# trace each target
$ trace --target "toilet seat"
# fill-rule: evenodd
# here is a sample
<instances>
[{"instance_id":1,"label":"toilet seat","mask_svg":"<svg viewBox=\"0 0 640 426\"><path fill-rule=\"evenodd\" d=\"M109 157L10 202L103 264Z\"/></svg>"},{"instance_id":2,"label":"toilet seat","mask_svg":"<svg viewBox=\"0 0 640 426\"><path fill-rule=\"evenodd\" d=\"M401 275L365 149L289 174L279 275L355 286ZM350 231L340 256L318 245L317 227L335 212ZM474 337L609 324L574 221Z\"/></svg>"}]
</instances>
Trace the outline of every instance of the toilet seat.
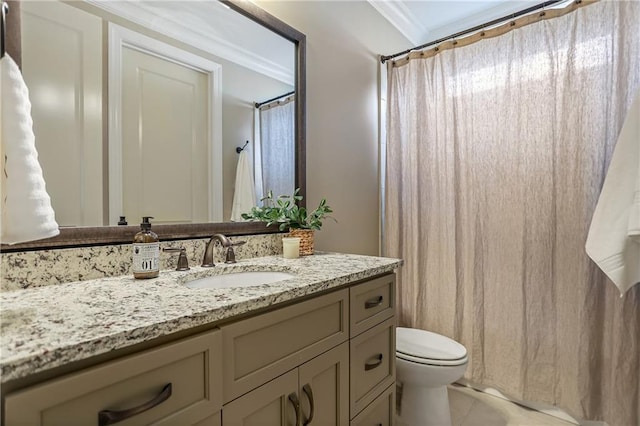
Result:
<instances>
[{"instance_id":1,"label":"toilet seat","mask_svg":"<svg viewBox=\"0 0 640 426\"><path fill-rule=\"evenodd\" d=\"M456 366L461 365L467 362L467 352L465 347L457 342L447 337L431 332L417 329L398 327L396 330L396 357L403 360L426 365L443 366Z\"/></svg>"}]
</instances>

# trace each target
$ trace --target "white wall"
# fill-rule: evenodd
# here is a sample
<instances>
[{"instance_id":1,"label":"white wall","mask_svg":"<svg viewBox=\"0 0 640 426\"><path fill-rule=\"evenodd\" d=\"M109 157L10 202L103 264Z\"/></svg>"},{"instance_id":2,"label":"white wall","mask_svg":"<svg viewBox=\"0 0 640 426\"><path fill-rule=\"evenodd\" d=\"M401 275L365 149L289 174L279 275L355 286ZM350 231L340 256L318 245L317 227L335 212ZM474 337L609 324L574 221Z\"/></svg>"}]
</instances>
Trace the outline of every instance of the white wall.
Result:
<instances>
[{"instance_id":1,"label":"white wall","mask_svg":"<svg viewBox=\"0 0 640 426\"><path fill-rule=\"evenodd\" d=\"M326 197L338 222L326 221L321 231L316 233L316 249L321 250L378 255L379 223L378 80L378 54L390 54L411 47L411 43L406 39L365 1L289 1L255 0L259 6L305 34L307 39L307 207L315 208L322 197Z\"/></svg>"}]
</instances>

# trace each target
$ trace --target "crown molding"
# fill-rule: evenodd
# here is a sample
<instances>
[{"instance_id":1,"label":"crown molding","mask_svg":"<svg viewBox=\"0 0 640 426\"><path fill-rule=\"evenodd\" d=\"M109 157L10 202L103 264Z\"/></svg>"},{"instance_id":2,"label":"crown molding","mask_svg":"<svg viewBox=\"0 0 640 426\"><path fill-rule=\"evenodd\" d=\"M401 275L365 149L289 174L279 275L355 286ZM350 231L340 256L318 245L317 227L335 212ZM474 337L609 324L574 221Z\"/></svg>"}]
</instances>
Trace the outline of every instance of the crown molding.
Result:
<instances>
[{"instance_id":1,"label":"crown molding","mask_svg":"<svg viewBox=\"0 0 640 426\"><path fill-rule=\"evenodd\" d=\"M366 0L406 38L414 45L418 45L424 42L425 37L431 33L422 23L409 9L403 1L398 1Z\"/></svg>"}]
</instances>

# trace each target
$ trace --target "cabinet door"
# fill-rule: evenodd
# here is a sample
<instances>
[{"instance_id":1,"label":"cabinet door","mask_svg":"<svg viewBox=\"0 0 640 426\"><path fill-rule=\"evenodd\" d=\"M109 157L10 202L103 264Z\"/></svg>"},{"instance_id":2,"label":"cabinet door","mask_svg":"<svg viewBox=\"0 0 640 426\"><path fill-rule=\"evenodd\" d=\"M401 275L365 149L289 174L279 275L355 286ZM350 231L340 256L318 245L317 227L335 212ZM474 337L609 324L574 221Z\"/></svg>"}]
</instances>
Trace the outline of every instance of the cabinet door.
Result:
<instances>
[{"instance_id":1,"label":"cabinet door","mask_svg":"<svg viewBox=\"0 0 640 426\"><path fill-rule=\"evenodd\" d=\"M223 426L262 426L266 425L275 426L297 426L299 422L300 410L297 392L298 382L298 373L297 369L289 372L228 403L223 408Z\"/></svg>"},{"instance_id":2,"label":"cabinet door","mask_svg":"<svg viewBox=\"0 0 640 426\"><path fill-rule=\"evenodd\" d=\"M321 355L302 365L299 369L299 392L301 403L301 409L302 425L349 425L349 347L347 341L339 346Z\"/></svg>"}]
</instances>

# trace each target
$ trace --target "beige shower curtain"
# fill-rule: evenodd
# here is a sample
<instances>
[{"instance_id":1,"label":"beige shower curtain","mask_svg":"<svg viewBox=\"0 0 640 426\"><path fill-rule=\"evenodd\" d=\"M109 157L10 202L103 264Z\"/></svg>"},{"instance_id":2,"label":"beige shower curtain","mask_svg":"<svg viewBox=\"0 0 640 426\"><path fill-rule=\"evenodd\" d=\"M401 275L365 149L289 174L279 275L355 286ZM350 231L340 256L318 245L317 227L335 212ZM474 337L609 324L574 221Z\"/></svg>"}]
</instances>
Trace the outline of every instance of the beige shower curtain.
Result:
<instances>
[{"instance_id":1,"label":"beige shower curtain","mask_svg":"<svg viewBox=\"0 0 640 426\"><path fill-rule=\"evenodd\" d=\"M612 426L640 425L640 284L623 297L584 253L586 235L617 136L640 80L640 3L602 1L562 16L522 27L495 38L439 53L427 59L413 59L390 69L384 236L385 255L405 258L405 266L401 269L398 296L401 325L432 330L460 341L468 349L470 360L465 377L475 383L496 388L518 399L556 405L583 419L605 420Z\"/></svg>"}]
</instances>

